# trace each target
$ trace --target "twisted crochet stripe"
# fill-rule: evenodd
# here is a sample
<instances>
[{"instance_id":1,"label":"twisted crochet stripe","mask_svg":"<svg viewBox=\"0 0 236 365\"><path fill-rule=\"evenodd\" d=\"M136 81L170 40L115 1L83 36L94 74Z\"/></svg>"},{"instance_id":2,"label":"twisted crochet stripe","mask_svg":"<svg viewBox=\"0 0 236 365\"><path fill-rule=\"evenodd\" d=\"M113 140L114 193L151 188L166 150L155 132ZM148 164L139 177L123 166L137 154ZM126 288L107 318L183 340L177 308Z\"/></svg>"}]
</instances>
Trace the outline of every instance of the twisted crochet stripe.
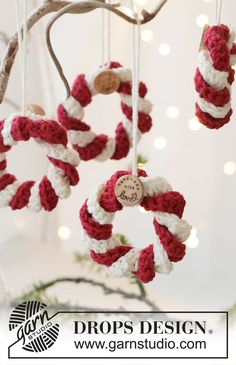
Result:
<instances>
[{"instance_id":1,"label":"twisted crochet stripe","mask_svg":"<svg viewBox=\"0 0 236 365\"><path fill-rule=\"evenodd\" d=\"M231 97L231 86L234 81L234 74L235 72L232 67L236 62L236 44L233 42L235 38L235 32L231 30L225 25L217 25L209 28L204 35L204 42L206 49L199 52L199 67L197 68L194 80L195 82L195 87L198 94L196 106L196 115L201 123L211 129L219 129L225 124L229 122L232 114L232 110L230 101Z\"/></svg>"},{"instance_id":2,"label":"twisted crochet stripe","mask_svg":"<svg viewBox=\"0 0 236 365\"><path fill-rule=\"evenodd\" d=\"M48 211L52 211L56 206L59 199L67 198L70 194L70 186L76 185L79 181L79 177L76 168L79 163L79 157L77 153L67 147L67 137L66 132L62 126L53 120L47 119L31 114L27 116L23 116L19 114L12 114L7 119L0 121L0 207L5 207L9 206L12 210L21 209L26 207L33 212L38 212L42 209ZM32 180L23 182L18 181L16 177L6 171L7 165L7 152L20 141L27 141L32 137L40 147L44 149L50 163L47 174L38 182Z\"/></svg>"},{"instance_id":3,"label":"twisted crochet stripe","mask_svg":"<svg viewBox=\"0 0 236 365\"><path fill-rule=\"evenodd\" d=\"M145 209L153 213L155 231L157 235L157 242L148 246L143 249L136 249L135 247L127 245L122 245L118 237L112 233L113 229L112 222L117 211L121 211L123 207L116 198L115 193L115 186L118 179L124 175L131 174L131 171L118 171L104 184L100 186L96 192L85 202L80 211L80 218L84 232L84 237L90 250L91 257L96 263L106 266L109 274L113 276L124 276L135 275L141 282L146 283L150 282L155 276L156 272L161 273L169 273L173 266L172 262L176 262L182 260L185 255L186 247L183 242L189 237L190 233L191 227L182 217L185 205L185 201L183 197L180 193L172 191L171 187L165 179L158 177L153 179L149 178L143 170L139 170L138 174L143 184L144 190L144 197L140 205Z\"/></svg>"},{"instance_id":4,"label":"twisted crochet stripe","mask_svg":"<svg viewBox=\"0 0 236 365\"><path fill-rule=\"evenodd\" d=\"M98 93L94 87L94 81L97 75L102 71L108 68L108 65L103 66L87 75L81 73L75 80L71 90L71 97L59 105L58 110L58 121L67 129L69 140L73 147L79 154L81 159L85 161L94 159L98 161L102 162L108 159L113 159L118 160L126 157L132 144L132 77L131 70L124 68L117 62L110 62L109 68L119 75L121 82L118 90L121 100L121 108L123 115L122 121L117 126L115 132L115 138L111 138L104 134L98 135L92 131L90 126L83 121L84 113L84 108L92 102L92 98ZM142 134L148 132L152 125L152 119L150 115L152 109L152 105L145 97L147 93L147 88L145 84L140 82L139 86L138 115L138 140L140 140Z\"/></svg>"}]
</instances>

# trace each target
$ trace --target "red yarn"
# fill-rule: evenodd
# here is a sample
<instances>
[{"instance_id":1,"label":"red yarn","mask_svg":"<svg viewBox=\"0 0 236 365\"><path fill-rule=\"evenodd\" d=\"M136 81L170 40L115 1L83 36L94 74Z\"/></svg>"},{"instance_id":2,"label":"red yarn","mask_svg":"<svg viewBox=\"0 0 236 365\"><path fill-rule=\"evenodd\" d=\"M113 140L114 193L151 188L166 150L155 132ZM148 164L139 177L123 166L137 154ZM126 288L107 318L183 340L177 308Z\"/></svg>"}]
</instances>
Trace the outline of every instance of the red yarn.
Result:
<instances>
[{"instance_id":1,"label":"red yarn","mask_svg":"<svg viewBox=\"0 0 236 365\"><path fill-rule=\"evenodd\" d=\"M16 181L16 177L14 175L7 173L1 177L0 178L0 191L4 190L7 186L15 182Z\"/></svg>"},{"instance_id":2,"label":"red yarn","mask_svg":"<svg viewBox=\"0 0 236 365\"><path fill-rule=\"evenodd\" d=\"M53 163L53 165L59 168L64 171L65 175L66 176L68 177L70 181L70 185L73 186L77 185L79 181L79 176L78 172L76 168L70 164L54 158L50 157L47 158Z\"/></svg>"},{"instance_id":3,"label":"red yarn","mask_svg":"<svg viewBox=\"0 0 236 365\"><path fill-rule=\"evenodd\" d=\"M184 209L186 203L184 198L181 194L177 192L172 191L170 192L163 193L161 194L156 196L144 197L140 205L146 210L149 211L156 211L165 212L171 214L175 214L180 218L182 218L183 213Z\"/></svg>"},{"instance_id":4,"label":"red yarn","mask_svg":"<svg viewBox=\"0 0 236 365\"><path fill-rule=\"evenodd\" d=\"M231 108L227 115L223 118L217 118L217 119L213 117L209 114L202 111L197 103L196 104L196 111L195 113L198 118L200 122L210 129L218 129L229 122L233 111Z\"/></svg>"},{"instance_id":5,"label":"red yarn","mask_svg":"<svg viewBox=\"0 0 236 365\"><path fill-rule=\"evenodd\" d=\"M105 253L95 253L92 249L90 252L91 257L96 263L107 266L109 267L121 257L125 255L127 253L133 248L129 246L119 246L109 250Z\"/></svg>"},{"instance_id":6,"label":"red yarn","mask_svg":"<svg viewBox=\"0 0 236 365\"><path fill-rule=\"evenodd\" d=\"M80 211L80 219L83 227L89 236L93 238L99 240L104 239L108 239L111 237L112 231L112 225L107 224L103 225L101 225L93 220L87 209L87 205L86 202L85 202Z\"/></svg>"},{"instance_id":7,"label":"red yarn","mask_svg":"<svg viewBox=\"0 0 236 365\"><path fill-rule=\"evenodd\" d=\"M141 282L146 283L147 283L153 280L155 276L154 259L153 245L151 244L146 248L142 249L138 261L138 269L134 274Z\"/></svg>"},{"instance_id":8,"label":"red yarn","mask_svg":"<svg viewBox=\"0 0 236 365\"><path fill-rule=\"evenodd\" d=\"M22 183L20 187L19 187L10 204L12 210L22 209L22 208L26 207L29 202L31 188L34 186L35 182L33 181L29 181Z\"/></svg>"},{"instance_id":9,"label":"red yarn","mask_svg":"<svg viewBox=\"0 0 236 365\"><path fill-rule=\"evenodd\" d=\"M91 129L90 126L83 122L79 120L68 115L64 108L62 104L61 103L58 107L58 121L68 130L73 130L88 131Z\"/></svg>"},{"instance_id":10,"label":"red yarn","mask_svg":"<svg viewBox=\"0 0 236 365\"><path fill-rule=\"evenodd\" d=\"M138 127L141 132L144 133L148 132L151 129L152 125L152 118L147 114L142 112L138 112ZM122 111L127 118L131 121L132 121L132 108L122 102L121 101L121 105Z\"/></svg>"},{"instance_id":11,"label":"red yarn","mask_svg":"<svg viewBox=\"0 0 236 365\"><path fill-rule=\"evenodd\" d=\"M116 146L115 151L111 159L118 160L127 156L130 148L130 142L126 131L124 128L122 123L119 123L117 126L115 133Z\"/></svg>"},{"instance_id":12,"label":"red yarn","mask_svg":"<svg viewBox=\"0 0 236 365\"><path fill-rule=\"evenodd\" d=\"M206 83L201 74L198 68L196 72L195 79L194 77L196 91L198 92L200 97L204 99L208 102L216 106L222 106L226 104L230 101L230 92L228 88L226 86L224 89L218 90L213 88Z\"/></svg>"},{"instance_id":13,"label":"red yarn","mask_svg":"<svg viewBox=\"0 0 236 365\"><path fill-rule=\"evenodd\" d=\"M175 262L182 260L185 255L186 251L186 245L180 242L168 231L166 227L159 225L159 224L155 218L154 221L153 221L156 233L159 237L162 244L168 256L170 261Z\"/></svg>"},{"instance_id":14,"label":"red yarn","mask_svg":"<svg viewBox=\"0 0 236 365\"><path fill-rule=\"evenodd\" d=\"M87 161L95 158L101 154L106 145L108 141L108 137L106 135L102 134L94 138L94 140L90 143L84 147L80 147L77 145L73 145L73 148L79 153L81 160Z\"/></svg>"},{"instance_id":15,"label":"red yarn","mask_svg":"<svg viewBox=\"0 0 236 365\"><path fill-rule=\"evenodd\" d=\"M92 96L87 84L84 73L80 75L78 75L74 82L71 90L71 94L81 105L83 107L87 106L92 100Z\"/></svg>"}]
</instances>

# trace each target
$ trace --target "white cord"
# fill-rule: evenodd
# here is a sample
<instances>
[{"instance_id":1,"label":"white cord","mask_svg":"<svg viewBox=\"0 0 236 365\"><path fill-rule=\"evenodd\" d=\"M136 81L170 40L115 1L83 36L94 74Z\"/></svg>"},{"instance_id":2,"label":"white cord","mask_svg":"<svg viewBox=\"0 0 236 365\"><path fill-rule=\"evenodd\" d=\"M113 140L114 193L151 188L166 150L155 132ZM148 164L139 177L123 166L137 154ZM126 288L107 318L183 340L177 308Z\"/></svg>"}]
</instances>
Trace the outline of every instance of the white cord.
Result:
<instances>
[{"instance_id":1,"label":"white cord","mask_svg":"<svg viewBox=\"0 0 236 365\"><path fill-rule=\"evenodd\" d=\"M137 177L137 155L138 133L138 110L139 88L140 61L141 37L141 25L135 4L133 0L130 0L131 8L133 15L137 22L137 25L134 24L133 29L133 59L132 82L132 112L133 134L133 148L132 169L132 174Z\"/></svg>"},{"instance_id":2,"label":"white cord","mask_svg":"<svg viewBox=\"0 0 236 365\"><path fill-rule=\"evenodd\" d=\"M27 51L26 46L27 48L27 0L24 0L23 5L23 26L22 28L21 25L20 16L19 5L18 0L15 0L16 16L17 29L18 39L19 52L20 62L21 82L22 90L22 110L23 114L26 114L26 84L27 80L26 76L27 72L26 71ZM23 27L23 32L22 33L22 29Z\"/></svg>"},{"instance_id":3,"label":"white cord","mask_svg":"<svg viewBox=\"0 0 236 365\"><path fill-rule=\"evenodd\" d=\"M222 5L222 0L216 0L216 23L218 26L221 22Z\"/></svg>"},{"instance_id":4,"label":"white cord","mask_svg":"<svg viewBox=\"0 0 236 365\"><path fill-rule=\"evenodd\" d=\"M105 9L102 9L101 12L101 29L102 27L101 34L101 39L102 47L101 45L102 51L102 64L106 64L104 63L110 64L111 58L111 16L110 11L108 11L107 18L107 29L105 29ZM107 43L107 58L105 53L106 47L106 41ZM107 0L107 3L110 4L111 2L111 0ZM107 36L106 34L107 32Z\"/></svg>"}]
</instances>

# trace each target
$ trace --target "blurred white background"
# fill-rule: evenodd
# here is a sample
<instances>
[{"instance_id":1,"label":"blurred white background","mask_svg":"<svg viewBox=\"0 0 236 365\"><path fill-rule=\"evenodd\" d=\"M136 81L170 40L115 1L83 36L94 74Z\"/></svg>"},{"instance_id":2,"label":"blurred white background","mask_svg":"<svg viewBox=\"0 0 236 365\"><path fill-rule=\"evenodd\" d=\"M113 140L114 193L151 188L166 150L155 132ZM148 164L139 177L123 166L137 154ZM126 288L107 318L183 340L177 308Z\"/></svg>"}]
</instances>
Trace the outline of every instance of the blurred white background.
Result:
<instances>
[{"instance_id":1,"label":"blurred white background","mask_svg":"<svg viewBox=\"0 0 236 365\"><path fill-rule=\"evenodd\" d=\"M148 158L147 170L150 175L166 177L174 189L185 195L187 204L184 216L196 228L197 237L189 242L190 247L185 259L176 265L170 276L159 275L148 286L162 310L220 310L231 306L236 300L235 278L236 270L235 260L236 250L235 228L236 184L236 163L231 164L232 169L223 168L228 161L236 161L235 138L236 133L235 112L230 123L218 131L208 130L193 120L195 96L193 79L197 62L198 48L202 32L202 26L208 19L211 25L215 22L215 1L193 0L169 0L156 19L142 28L141 78L149 88L148 98L153 102L153 127L150 133L144 136L138 151ZM75 276L83 273L79 265L74 263L73 255L75 251L85 252L86 248L81 239L81 228L79 220L79 208L94 188L118 170L127 168L131 160L131 155L125 160L102 163L81 161L79 168L81 180L78 186L73 188L71 198L61 202L53 213L30 214L26 210L13 212L8 209L0 211L0 264L8 288L14 296L18 295L33 282L66 275ZM55 24L52 36L54 46L70 83L80 73L87 72L101 64L101 11L95 11L84 15L66 15ZM65 98L65 91L52 63L45 45L45 25L52 15L48 15L30 31L27 74L27 101L42 105L49 115L56 115L57 104ZM156 242L151 215L141 213L138 208L124 210L115 220L115 232L124 233L138 248ZM41 177L47 167L47 160L33 142L19 145L9 153L9 169L22 179ZM118 95L98 96L86 112L86 119L96 131L112 134L121 117ZM132 26L112 14L111 21L111 59L132 68ZM10 36L16 30L16 26L13 0L6 1L0 0L0 28ZM19 104L21 100L18 58L10 79L7 96ZM224 0L223 4L222 21L236 26L235 0ZM79 297L80 293L71 288L64 292L64 300ZM136 0L140 7L153 8L157 0ZM2 119L14 110L5 103L0 107ZM66 227L64 240L58 233L59 227ZM28 0L30 9L40 2ZM117 278L116 284L122 283L123 288L129 284ZM2 44L0 59L5 51ZM234 92L232 104L236 106ZM89 291L85 295L91 300Z\"/></svg>"}]
</instances>

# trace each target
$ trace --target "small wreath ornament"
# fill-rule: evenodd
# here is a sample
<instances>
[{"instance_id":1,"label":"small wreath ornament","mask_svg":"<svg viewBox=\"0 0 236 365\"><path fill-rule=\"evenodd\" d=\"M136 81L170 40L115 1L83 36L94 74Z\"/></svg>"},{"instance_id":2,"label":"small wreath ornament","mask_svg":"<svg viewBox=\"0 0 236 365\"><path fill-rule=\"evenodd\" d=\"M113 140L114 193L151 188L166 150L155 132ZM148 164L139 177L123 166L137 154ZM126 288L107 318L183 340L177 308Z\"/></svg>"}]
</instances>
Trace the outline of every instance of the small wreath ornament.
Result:
<instances>
[{"instance_id":1,"label":"small wreath ornament","mask_svg":"<svg viewBox=\"0 0 236 365\"><path fill-rule=\"evenodd\" d=\"M71 96L64 102L59 105L58 110L58 121L67 129L69 140L75 150L79 153L81 160L87 161L94 159L101 162L105 161L109 159L119 160L126 157L133 143L132 136L132 73L130 69L122 67L118 62L112 62L108 65L104 65L88 74L80 74L75 80L71 90ZM114 139L104 134L98 135L92 131L90 126L83 121L85 108L91 103L94 96L100 93L106 95L116 92L120 95L121 101L121 109L123 114L122 121L117 125ZM152 108L152 103L145 98L147 92L147 88L145 84L140 81L139 86L138 111L138 140L140 140L142 134L148 132L152 125L152 119L150 115Z\"/></svg>"},{"instance_id":2,"label":"small wreath ornament","mask_svg":"<svg viewBox=\"0 0 236 365\"><path fill-rule=\"evenodd\" d=\"M185 205L185 201L183 197L180 193L172 191L171 187L165 179L159 177L155 178L149 178L144 170L138 170L139 182L137 184L137 177L132 176L130 171L117 171L106 183L101 185L93 195L85 202L80 211L80 218L84 233L84 237L90 250L91 257L96 263L107 267L108 273L113 276L124 276L135 275L141 282L146 283L150 282L155 276L157 272L162 274L168 273L172 270L173 266L172 262L177 262L183 259L186 249L184 242L190 235L191 227L182 217ZM143 249L138 249L134 247L122 244L117 236L113 234L113 227L112 222L115 217L115 213L122 210L124 205L129 205L132 200L134 205L139 205L148 211L152 212L154 217L153 225L157 236L157 242ZM120 201L126 202L122 205ZM142 191L140 196L140 188Z\"/></svg>"},{"instance_id":3,"label":"small wreath ornament","mask_svg":"<svg viewBox=\"0 0 236 365\"><path fill-rule=\"evenodd\" d=\"M65 130L60 124L55 121L28 111L27 117L20 114L12 114L6 119L0 122L0 207L9 207L13 210L20 209L26 207L33 212L38 212L43 209L46 211L52 211L56 206L59 199L67 198L70 194L70 186L76 185L79 181L79 176L76 168L79 163L79 158L78 154L67 146L67 135ZM46 175L38 182L32 180L30 181L20 182L13 174L6 172L7 164L7 154L19 141L27 141L32 137L35 141L45 152L49 161L49 167Z\"/></svg>"},{"instance_id":4,"label":"small wreath ornament","mask_svg":"<svg viewBox=\"0 0 236 365\"><path fill-rule=\"evenodd\" d=\"M235 32L223 24L209 27L211 26L206 26L204 30L200 47L199 58L199 65L196 71L195 78L195 87L198 94L196 106L196 115L201 123L211 129L218 129L228 123L232 114L231 101L231 86L234 81L234 76L235 72L232 67L236 62L236 44L234 42L235 36Z\"/></svg>"}]
</instances>

